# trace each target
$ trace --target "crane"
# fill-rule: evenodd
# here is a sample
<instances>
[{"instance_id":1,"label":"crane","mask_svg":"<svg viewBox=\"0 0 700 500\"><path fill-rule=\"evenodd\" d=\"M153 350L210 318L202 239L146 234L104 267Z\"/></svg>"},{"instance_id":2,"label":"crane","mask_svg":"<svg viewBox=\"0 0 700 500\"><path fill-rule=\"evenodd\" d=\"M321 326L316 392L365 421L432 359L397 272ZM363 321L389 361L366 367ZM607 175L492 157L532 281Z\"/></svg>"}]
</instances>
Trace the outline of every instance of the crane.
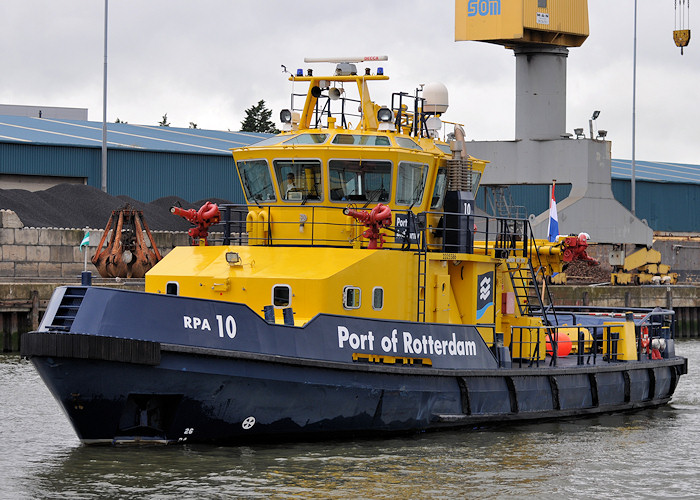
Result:
<instances>
[{"instance_id":1,"label":"crane","mask_svg":"<svg viewBox=\"0 0 700 500\"><path fill-rule=\"evenodd\" d=\"M689 6L690 0L674 0L675 22L673 36L676 46L681 47L681 55L683 55L683 48L687 46L690 40L689 17Z\"/></svg>"}]
</instances>

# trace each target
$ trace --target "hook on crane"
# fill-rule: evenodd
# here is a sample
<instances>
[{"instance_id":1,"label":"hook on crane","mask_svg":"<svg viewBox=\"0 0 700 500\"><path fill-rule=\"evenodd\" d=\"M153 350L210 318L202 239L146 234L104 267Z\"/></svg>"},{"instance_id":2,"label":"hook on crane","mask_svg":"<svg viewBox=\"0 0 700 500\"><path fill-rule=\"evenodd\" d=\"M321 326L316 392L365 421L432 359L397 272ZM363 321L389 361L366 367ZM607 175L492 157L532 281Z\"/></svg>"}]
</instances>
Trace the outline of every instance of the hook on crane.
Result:
<instances>
[{"instance_id":1,"label":"hook on crane","mask_svg":"<svg viewBox=\"0 0 700 500\"><path fill-rule=\"evenodd\" d=\"M675 22L673 36L676 46L681 48L681 55L683 55L683 48L689 44L690 38L690 31L688 23L689 21L689 6L690 0L674 0ZM680 13L679 10L679 4L680 6Z\"/></svg>"}]
</instances>

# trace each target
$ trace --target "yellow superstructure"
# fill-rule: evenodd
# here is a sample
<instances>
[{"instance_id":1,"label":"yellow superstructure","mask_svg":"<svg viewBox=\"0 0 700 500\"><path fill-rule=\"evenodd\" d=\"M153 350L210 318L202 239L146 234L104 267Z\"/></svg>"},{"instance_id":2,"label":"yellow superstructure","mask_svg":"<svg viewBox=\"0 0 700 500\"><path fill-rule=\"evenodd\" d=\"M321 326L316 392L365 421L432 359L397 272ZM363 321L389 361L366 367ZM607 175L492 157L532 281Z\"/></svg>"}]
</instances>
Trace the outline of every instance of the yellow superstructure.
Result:
<instances>
[{"instance_id":1,"label":"yellow superstructure","mask_svg":"<svg viewBox=\"0 0 700 500\"><path fill-rule=\"evenodd\" d=\"M371 101L367 82L387 80L383 74L357 73L354 64L340 64L334 76L293 76L294 84L309 83L303 109L282 111L285 132L250 146L232 150L247 205L221 214L239 245L178 247L147 275L146 292L167 293L246 304L269 321L303 326L318 314L430 323L477 325L486 342L494 345L499 335L507 345L518 343L517 353L544 360L543 318L529 314L537 303L542 304L546 277L561 270L560 247L556 244L533 240L525 221L503 221L476 214L474 195L487 162L469 157L461 125L442 123L441 116L447 108L447 94L440 85L424 85L422 95L395 94L391 106L381 106ZM392 212L387 220L372 225L371 214L387 207ZM354 88L358 98L348 97ZM454 129L448 138L447 125Z\"/></svg>"}]
</instances>

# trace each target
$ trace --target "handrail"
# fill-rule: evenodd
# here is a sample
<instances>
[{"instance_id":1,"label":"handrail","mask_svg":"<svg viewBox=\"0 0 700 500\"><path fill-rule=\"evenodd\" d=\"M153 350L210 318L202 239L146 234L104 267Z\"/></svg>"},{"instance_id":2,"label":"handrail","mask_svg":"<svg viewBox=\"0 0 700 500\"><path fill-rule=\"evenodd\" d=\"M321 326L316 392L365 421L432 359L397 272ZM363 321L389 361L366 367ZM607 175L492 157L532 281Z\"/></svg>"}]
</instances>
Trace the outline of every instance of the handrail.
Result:
<instances>
[{"instance_id":1,"label":"handrail","mask_svg":"<svg viewBox=\"0 0 700 500\"><path fill-rule=\"evenodd\" d=\"M397 250L418 250L421 241L427 242L427 253L461 253L491 255L497 258L513 255L528 258L531 237L528 221L524 220L501 218L484 215L469 215L445 212L424 212L417 214L410 209L394 210L395 215L399 213L409 227L386 227L387 242L383 248ZM362 224L345 220L339 213L347 207L312 204L267 205L245 205L223 204L219 206L222 215L221 222L212 228L212 232L223 233L221 243L227 245L233 242L242 243L244 239L250 244L260 244L268 246L312 245L331 246L353 246L361 236L346 234L341 237L342 228L354 227L362 234ZM466 218L467 235L458 227L448 227L447 220L450 216ZM454 235L454 239L463 241L454 247L446 242L448 235ZM288 231L283 234L282 227L298 226L299 231ZM248 218L251 212L261 216L261 220L252 220ZM328 217L328 210L338 213L338 217ZM430 225L429 219L438 220L437 225ZM303 213L307 217L303 221L298 218ZM219 242L214 236L211 242ZM248 233L247 238L242 237L243 233ZM515 232L505 228L516 228ZM323 210L323 216L318 215Z\"/></svg>"},{"instance_id":2,"label":"handrail","mask_svg":"<svg viewBox=\"0 0 700 500\"><path fill-rule=\"evenodd\" d=\"M618 362L619 352L618 345L620 340L617 332L613 332L613 328L620 328L625 323L609 323L595 327L602 330L602 339L596 334L591 335L590 340L585 338L584 330L590 330L590 326L579 325L562 327L552 326L511 326L511 337L519 340L510 343L510 352L514 364L518 364L519 369L525 363L529 366L539 367L540 362L549 359L549 366L559 366L559 342L557 333L562 329L577 328L577 351L576 355L577 365L584 365L597 364L599 359L605 363ZM540 359L539 349L544 336L548 337L547 343L551 344L544 359ZM534 341L532 339L532 332L536 332ZM523 356L523 352L532 354ZM532 340L522 340L527 337ZM522 333L528 332L529 336ZM602 353L607 353L604 357ZM516 334L519 330L520 334Z\"/></svg>"}]
</instances>

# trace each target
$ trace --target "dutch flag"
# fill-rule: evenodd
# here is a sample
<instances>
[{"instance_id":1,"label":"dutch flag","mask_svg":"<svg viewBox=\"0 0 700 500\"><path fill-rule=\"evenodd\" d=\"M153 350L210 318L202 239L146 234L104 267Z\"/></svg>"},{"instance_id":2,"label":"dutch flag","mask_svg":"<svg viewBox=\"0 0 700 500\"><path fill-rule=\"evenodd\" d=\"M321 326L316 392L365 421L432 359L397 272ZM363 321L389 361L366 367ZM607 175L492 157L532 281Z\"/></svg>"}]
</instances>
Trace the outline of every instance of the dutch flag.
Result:
<instances>
[{"instance_id":1,"label":"dutch flag","mask_svg":"<svg viewBox=\"0 0 700 500\"><path fill-rule=\"evenodd\" d=\"M557 211L554 191L555 187L555 183L553 182L551 194L550 206L549 213L548 236L549 242L556 242L559 232Z\"/></svg>"}]
</instances>

